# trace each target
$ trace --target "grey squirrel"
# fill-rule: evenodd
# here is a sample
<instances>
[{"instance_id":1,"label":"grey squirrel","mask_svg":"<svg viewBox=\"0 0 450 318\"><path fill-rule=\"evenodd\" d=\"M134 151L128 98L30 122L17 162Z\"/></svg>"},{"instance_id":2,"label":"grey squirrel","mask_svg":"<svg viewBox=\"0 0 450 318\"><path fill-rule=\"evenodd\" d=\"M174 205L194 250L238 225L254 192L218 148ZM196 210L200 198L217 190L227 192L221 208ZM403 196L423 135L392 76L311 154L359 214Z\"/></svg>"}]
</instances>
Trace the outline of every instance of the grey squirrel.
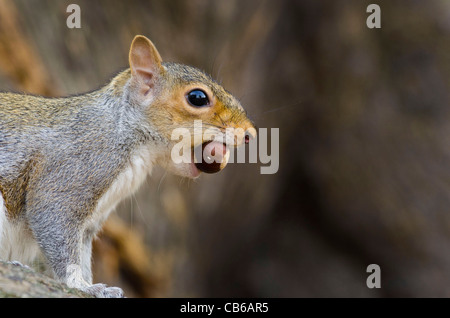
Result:
<instances>
[{"instance_id":1,"label":"grey squirrel","mask_svg":"<svg viewBox=\"0 0 450 318\"><path fill-rule=\"evenodd\" d=\"M144 36L135 36L129 54L130 67L116 76L106 86L87 94L63 98L49 98L9 93L0 93L0 259L30 264L41 252L54 277L71 287L80 289L97 297L123 297L123 291L117 287L109 287L101 283L93 284L91 265L92 241L111 211L122 200L138 188L156 164L180 176L195 178L202 172L216 172L224 169L228 147L241 145L256 135L256 129L237 99L207 75L193 67L174 63L164 63L152 42ZM213 134L185 141L192 151L209 147L213 154L219 152L224 161L218 165L192 161L176 163L170 158L174 142L170 133L177 128L184 128L192 132L194 120L199 120L210 130L224 133L227 128L238 128L245 133L235 135L220 143Z\"/></svg>"}]
</instances>

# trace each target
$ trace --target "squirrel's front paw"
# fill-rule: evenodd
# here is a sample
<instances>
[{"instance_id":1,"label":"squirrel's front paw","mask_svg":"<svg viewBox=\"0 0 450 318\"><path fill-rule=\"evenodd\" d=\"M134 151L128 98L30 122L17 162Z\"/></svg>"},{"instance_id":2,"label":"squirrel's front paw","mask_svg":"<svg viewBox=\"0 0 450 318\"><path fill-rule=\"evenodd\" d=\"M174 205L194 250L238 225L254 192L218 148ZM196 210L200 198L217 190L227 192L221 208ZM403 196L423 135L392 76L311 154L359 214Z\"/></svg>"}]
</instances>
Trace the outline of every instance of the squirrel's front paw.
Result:
<instances>
[{"instance_id":1,"label":"squirrel's front paw","mask_svg":"<svg viewBox=\"0 0 450 318\"><path fill-rule=\"evenodd\" d=\"M98 298L124 298L124 294L121 288L115 287L108 287L104 284L94 284L94 285L87 287L82 288L81 290L86 293Z\"/></svg>"}]
</instances>

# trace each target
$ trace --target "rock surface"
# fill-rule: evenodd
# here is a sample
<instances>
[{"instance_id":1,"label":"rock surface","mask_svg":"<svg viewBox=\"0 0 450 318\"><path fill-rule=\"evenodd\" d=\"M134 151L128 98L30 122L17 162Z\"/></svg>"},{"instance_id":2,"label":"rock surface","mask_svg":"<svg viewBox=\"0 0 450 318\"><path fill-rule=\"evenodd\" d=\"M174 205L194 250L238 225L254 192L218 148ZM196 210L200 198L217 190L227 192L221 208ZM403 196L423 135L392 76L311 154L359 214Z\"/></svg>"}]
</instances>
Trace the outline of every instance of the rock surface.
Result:
<instances>
[{"instance_id":1,"label":"rock surface","mask_svg":"<svg viewBox=\"0 0 450 318\"><path fill-rule=\"evenodd\" d=\"M65 285L43 274L38 273L29 268L11 264L0 261L0 298L81 298L91 297L90 296L76 289L69 288Z\"/></svg>"}]
</instances>

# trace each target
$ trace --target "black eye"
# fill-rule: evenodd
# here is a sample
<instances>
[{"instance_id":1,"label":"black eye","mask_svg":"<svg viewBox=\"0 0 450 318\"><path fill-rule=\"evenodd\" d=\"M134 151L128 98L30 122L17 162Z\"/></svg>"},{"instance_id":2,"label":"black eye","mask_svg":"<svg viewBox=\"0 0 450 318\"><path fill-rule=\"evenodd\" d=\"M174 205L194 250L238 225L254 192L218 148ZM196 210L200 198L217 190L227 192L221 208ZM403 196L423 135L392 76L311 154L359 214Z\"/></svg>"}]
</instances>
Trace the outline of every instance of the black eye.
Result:
<instances>
[{"instance_id":1,"label":"black eye","mask_svg":"<svg viewBox=\"0 0 450 318\"><path fill-rule=\"evenodd\" d=\"M201 107L208 106L209 104L209 100L206 93L200 89L196 89L191 91L187 94L187 99L190 104L195 107Z\"/></svg>"}]
</instances>

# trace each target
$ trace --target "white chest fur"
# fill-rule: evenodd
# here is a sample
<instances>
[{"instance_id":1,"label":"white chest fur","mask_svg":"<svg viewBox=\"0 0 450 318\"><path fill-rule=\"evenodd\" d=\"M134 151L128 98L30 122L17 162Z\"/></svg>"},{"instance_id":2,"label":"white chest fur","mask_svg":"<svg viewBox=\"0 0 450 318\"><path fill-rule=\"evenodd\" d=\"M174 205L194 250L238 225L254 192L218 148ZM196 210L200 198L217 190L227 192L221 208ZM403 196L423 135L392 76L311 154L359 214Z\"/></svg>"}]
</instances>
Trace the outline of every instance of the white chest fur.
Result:
<instances>
[{"instance_id":1,"label":"white chest fur","mask_svg":"<svg viewBox=\"0 0 450 318\"><path fill-rule=\"evenodd\" d=\"M85 229L93 234L97 232L110 213L116 206L119 202L137 190L151 171L153 166L153 158L152 153L149 147L142 147L132 156L127 167L117 178L110 187L100 199L94 212L86 222ZM18 261L25 264L31 264L39 254L40 250L30 231L23 222L8 220L6 213L6 209L2 195L0 193L0 260L9 261Z\"/></svg>"},{"instance_id":2,"label":"white chest fur","mask_svg":"<svg viewBox=\"0 0 450 318\"><path fill-rule=\"evenodd\" d=\"M38 246L29 230L27 229L26 225L21 222L10 221L7 217L6 213L6 209L2 195L0 193L0 259L6 261L18 261L27 264L29 264L39 255L40 251Z\"/></svg>"},{"instance_id":3,"label":"white chest fur","mask_svg":"<svg viewBox=\"0 0 450 318\"><path fill-rule=\"evenodd\" d=\"M86 225L86 229L89 229L90 231L97 232L110 213L116 206L121 201L136 191L145 180L151 171L154 164L154 156L150 148L143 146L135 152L135 153L131 158L129 164L124 171L120 173L116 180L112 184L98 202L97 207Z\"/></svg>"}]
</instances>

